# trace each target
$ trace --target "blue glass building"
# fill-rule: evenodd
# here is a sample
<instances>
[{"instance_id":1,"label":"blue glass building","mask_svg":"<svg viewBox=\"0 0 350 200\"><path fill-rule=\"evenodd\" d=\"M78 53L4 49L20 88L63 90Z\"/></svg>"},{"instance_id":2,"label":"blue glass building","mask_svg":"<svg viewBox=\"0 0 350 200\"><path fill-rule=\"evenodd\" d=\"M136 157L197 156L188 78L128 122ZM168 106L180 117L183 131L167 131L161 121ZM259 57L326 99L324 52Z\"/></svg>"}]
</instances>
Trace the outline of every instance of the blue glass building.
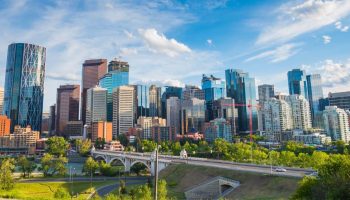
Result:
<instances>
[{"instance_id":1,"label":"blue glass building","mask_svg":"<svg viewBox=\"0 0 350 200\"><path fill-rule=\"evenodd\" d=\"M224 81L219 78L214 77L213 75L209 76L207 76L203 74L202 79L202 89L204 92L204 98L206 102L206 121L210 121L210 120L214 119L213 110L213 102L221 98L225 98L226 96L226 90L225 81Z\"/></svg>"},{"instance_id":2,"label":"blue glass building","mask_svg":"<svg viewBox=\"0 0 350 200\"><path fill-rule=\"evenodd\" d=\"M240 104L242 105L237 107L238 113L238 130L242 133L248 133L250 130L249 125L250 117L250 113L248 105L251 105L252 119L252 125L253 131L257 130L258 126L257 109L256 94L255 79L250 77L249 78L249 74L237 69L228 69L225 71L226 81L227 97L233 98L236 104Z\"/></svg>"},{"instance_id":3,"label":"blue glass building","mask_svg":"<svg viewBox=\"0 0 350 200\"><path fill-rule=\"evenodd\" d=\"M150 105L149 90L149 86L145 85L135 85L135 90L134 90L136 94L135 95L135 106L136 110L135 115L135 123L136 123L138 118L142 116L143 117L149 117L150 115Z\"/></svg>"},{"instance_id":4,"label":"blue glass building","mask_svg":"<svg viewBox=\"0 0 350 200\"><path fill-rule=\"evenodd\" d=\"M308 98L308 90L307 85L306 74L304 70L296 69L287 72L288 80L289 94L291 95L295 94L302 95L306 98Z\"/></svg>"},{"instance_id":5,"label":"blue glass building","mask_svg":"<svg viewBox=\"0 0 350 200\"><path fill-rule=\"evenodd\" d=\"M119 86L128 85L129 83L129 65L127 62L117 61L119 60L114 60L109 63L108 68L108 73L103 76L99 81L100 88L101 87L107 89L107 121L112 122L113 120L113 96L112 98L113 89L119 87Z\"/></svg>"},{"instance_id":6,"label":"blue glass building","mask_svg":"<svg viewBox=\"0 0 350 200\"><path fill-rule=\"evenodd\" d=\"M307 80L308 98L310 106L312 119L313 127L316 128L321 128L322 126L323 119L322 118L322 113L320 107L320 102L319 100L323 98L323 93L321 75L319 74L313 74L305 76Z\"/></svg>"},{"instance_id":7,"label":"blue glass building","mask_svg":"<svg viewBox=\"0 0 350 200\"><path fill-rule=\"evenodd\" d=\"M161 117L165 119L167 118L166 107L167 109L166 100L169 99L171 97L178 97L179 99L183 99L183 89L182 87L170 86L159 87L159 92L161 95L162 100L161 107Z\"/></svg>"},{"instance_id":8,"label":"blue glass building","mask_svg":"<svg viewBox=\"0 0 350 200\"><path fill-rule=\"evenodd\" d=\"M5 88L3 113L11 119L11 131L12 133L15 125L20 125L23 127L30 125L32 130L41 131L41 127L43 106L44 79L46 54L46 48L28 43L13 43L8 46L7 63L6 67Z\"/></svg>"}]
</instances>

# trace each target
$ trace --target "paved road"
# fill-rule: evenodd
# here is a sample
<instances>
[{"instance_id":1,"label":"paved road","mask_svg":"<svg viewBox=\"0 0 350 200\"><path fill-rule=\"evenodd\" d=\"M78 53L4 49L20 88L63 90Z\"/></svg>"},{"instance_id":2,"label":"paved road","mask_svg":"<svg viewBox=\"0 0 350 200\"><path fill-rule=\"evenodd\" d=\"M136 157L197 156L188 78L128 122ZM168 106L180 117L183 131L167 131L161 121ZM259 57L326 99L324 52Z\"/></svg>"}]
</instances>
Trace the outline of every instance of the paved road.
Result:
<instances>
[{"instance_id":1,"label":"paved road","mask_svg":"<svg viewBox=\"0 0 350 200\"><path fill-rule=\"evenodd\" d=\"M32 179L23 179L18 182L26 182L24 183L31 182L66 182L70 181L69 178L46 178L48 179L42 178L36 178ZM109 181L114 180L119 182L119 177L93 177L92 181L94 182L99 181ZM121 178L122 180L126 179L128 181L148 181L146 180L150 177L125 177L125 179L122 175ZM73 181L76 182L89 182L91 178L87 177L74 177Z\"/></svg>"}]
</instances>

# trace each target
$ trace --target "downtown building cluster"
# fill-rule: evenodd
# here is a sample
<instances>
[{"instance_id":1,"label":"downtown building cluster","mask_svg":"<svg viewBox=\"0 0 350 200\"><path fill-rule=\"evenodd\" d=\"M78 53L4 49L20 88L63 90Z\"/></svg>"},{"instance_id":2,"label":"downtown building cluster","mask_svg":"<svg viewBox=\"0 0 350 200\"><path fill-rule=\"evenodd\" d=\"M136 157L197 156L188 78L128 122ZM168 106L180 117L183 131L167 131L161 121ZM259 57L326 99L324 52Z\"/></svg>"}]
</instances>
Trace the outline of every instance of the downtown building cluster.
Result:
<instances>
[{"instance_id":1,"label":"downtown building cluster","mask_svg":"<svg viewBox=\"0 0 350 200\"><path fill-rule=\"evenodd\" d=\"M9 44L6 71L5 88L3 93L4 97L0 99L0 106L2 112L11 123L7 135L14 132L15 126L25 127L30 126L32 130L51 135L63 136L67 138L90 138L93 142L100 139L110 143L120 135L126 135L131 142L138 138L143 139L152 139L158 141L173 141L181 138L204 139L211 143L217 138L222 138L228 141L233 141L235 137L252 133L266 136L270 140L278 142L294 140L309 144L323 144L332 140L342 140L348 143L350 139L349 126L350 92L330 93L327 98L323 97L321 76L317 74L306 75L305 71L298 69L291 70L287 73L289 94L276 93L273 85L266 84L259 85L256 92L255 79L246 72L238 69L225 69L225 79L203 74L201 82L201 87L190 85L184 87L136 84L130 84L129 77L130 66L127 62L119 60L93 59L84 61L82 65L82 80L81 85L74 84L62 85L57 89L56 103L50 107L50 112L43 117L43 98L46 49L36 45L21 43Z\"/></svg>"}]
</instances>

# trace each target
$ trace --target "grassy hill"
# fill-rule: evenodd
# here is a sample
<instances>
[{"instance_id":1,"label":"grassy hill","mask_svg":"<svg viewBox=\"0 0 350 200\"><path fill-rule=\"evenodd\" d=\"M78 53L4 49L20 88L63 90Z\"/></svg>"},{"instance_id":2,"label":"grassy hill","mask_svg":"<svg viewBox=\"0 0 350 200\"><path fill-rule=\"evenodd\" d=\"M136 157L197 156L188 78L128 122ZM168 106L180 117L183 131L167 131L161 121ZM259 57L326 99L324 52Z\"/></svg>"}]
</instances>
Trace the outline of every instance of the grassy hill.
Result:
<instances>
[{"instance_id":1,"label":"grassy hill","mask_svg":"<svg viewBox=\"0 0 350 200\"><path fill-rule=\"evenodd\" d=\"M172 165L160 172L160 178L165 179L168 184L168 191L170 196L178 197L176 199L185 199L184 192L193 186L198 185L207 180L214 177L219 176L230 178L234 180L240 181L241 185L232 192L225 198L230 199L287 199L295 192L299 179L298 178L280 177L267 175L248 172L244 172L199 166L181 164L179 165Z\"/></svg>"}]
</instances>

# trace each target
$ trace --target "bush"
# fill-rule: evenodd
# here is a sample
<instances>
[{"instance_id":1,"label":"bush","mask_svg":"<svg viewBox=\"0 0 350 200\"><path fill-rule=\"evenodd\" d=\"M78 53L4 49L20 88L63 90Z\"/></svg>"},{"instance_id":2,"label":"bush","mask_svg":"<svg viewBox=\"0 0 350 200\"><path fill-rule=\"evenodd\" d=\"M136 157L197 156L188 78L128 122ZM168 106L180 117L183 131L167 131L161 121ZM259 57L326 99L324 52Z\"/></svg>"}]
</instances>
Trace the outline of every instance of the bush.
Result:
<instances>
[{"instance_id":1,"label":"bush","mask_svg":"<svg viewBox=\"0 0 350 200\"><path fill-rule=\"evenodd\" d=\"M111 166L110 164L105 163L101 163L100 166L100 173L104 176L108 176L110 177L117 176L117 175L119 171L118 167Z\"/></svg>"},{"instance_id":2,"label":"bush","mask_svg":"<svg viewBox=\"0 0 350 200\"><path fill-rule=\"evenodd\" d=\"M54 197L58 199L67 199L71 196L68 194L68 192L61 188L58 188L54 194Z\"/></svg>"}]
</instances>

